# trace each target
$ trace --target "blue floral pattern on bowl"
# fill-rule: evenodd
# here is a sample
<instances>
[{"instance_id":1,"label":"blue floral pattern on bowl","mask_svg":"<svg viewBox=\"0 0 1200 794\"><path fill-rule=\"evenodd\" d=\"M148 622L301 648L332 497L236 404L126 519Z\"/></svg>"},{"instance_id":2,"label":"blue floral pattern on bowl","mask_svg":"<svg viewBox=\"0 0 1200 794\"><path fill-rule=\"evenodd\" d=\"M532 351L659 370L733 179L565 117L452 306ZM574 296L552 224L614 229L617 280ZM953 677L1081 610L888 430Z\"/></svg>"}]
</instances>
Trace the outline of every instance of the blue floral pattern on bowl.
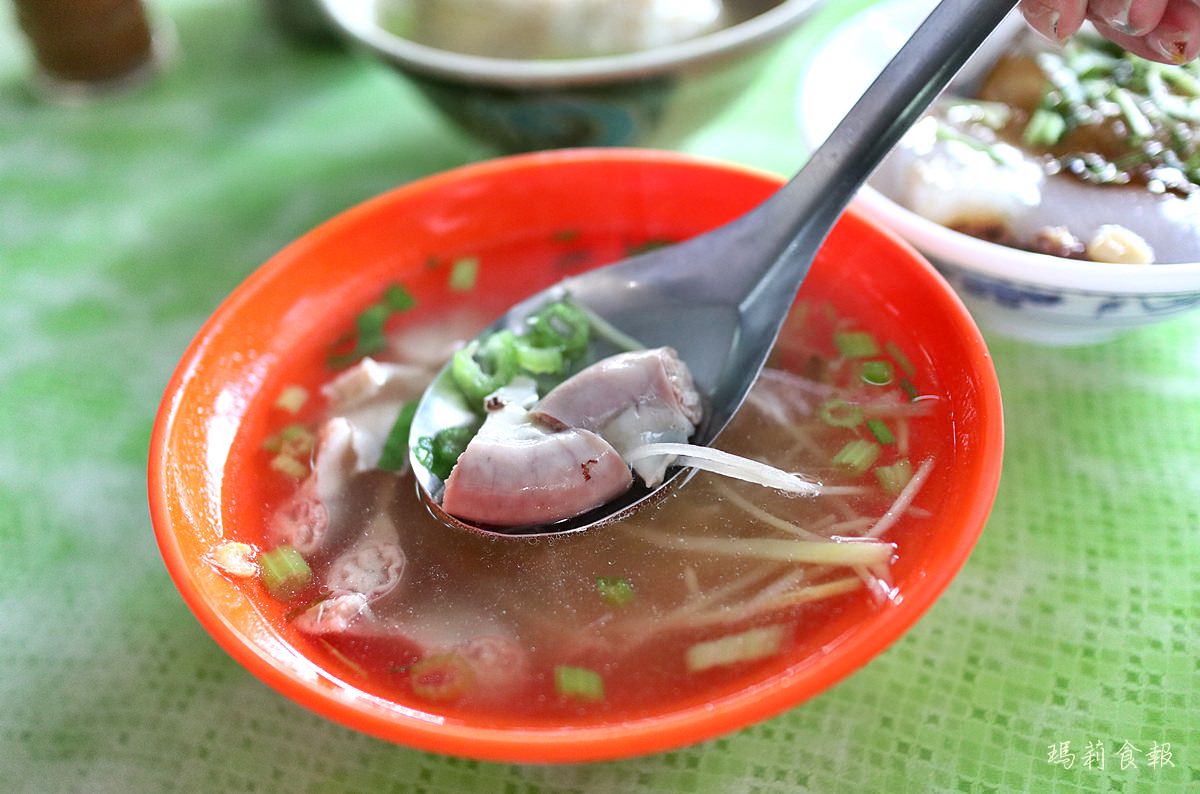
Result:
<instances>
[{"instance_id":1,"label":"blue floral pattern on bowl","mask_svg":"<svg viewBox=\"0 0 1200 794\"><path fill-rule=\"evenodd\" d=\"M934 261L935 265L959 295L981 325L1003 335L1044 344L1065 345L1090 344L1107 340L1123 330L1156 322L1162 318L1200 308L1200 290L1170 294L1136 295L1062 288L988 276L942 261Z\"/></svg>"}]
</instances>

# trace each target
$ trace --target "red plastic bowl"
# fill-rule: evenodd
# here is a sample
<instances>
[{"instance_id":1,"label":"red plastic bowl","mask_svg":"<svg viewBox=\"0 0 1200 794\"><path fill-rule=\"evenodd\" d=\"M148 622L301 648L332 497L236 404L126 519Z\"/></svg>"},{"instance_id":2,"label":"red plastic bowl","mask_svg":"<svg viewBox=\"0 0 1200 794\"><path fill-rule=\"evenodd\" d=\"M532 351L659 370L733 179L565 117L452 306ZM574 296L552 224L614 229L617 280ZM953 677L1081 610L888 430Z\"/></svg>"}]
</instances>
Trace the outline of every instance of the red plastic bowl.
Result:
<instances>
[{"instance_id":1,"label":"red plastic bowl","mask_svg":"<svg viewBox=\"0 0 1200 794\"><path fill-rule=\"evenodd\" d=\"M893 573L904 599L892 607L855 609L825 647L766 666L736 691L632 720L539 726L430 714L418 704L393 702L359 690L305 658L278 618L282 607L252 598L203 559L215 544L263 521L262 490L239 449L254 446L271 400L292 372L297 350L326 344L390 282L404 281L428 310L437 312L445 275L426 266L429 255L457 255L485 248L509 252L509 266L484 270L469 298L493 313L563 275L558 265L580 266L578 259L554 257L555 233L570 228L599 243L600 256L618 256L625 244L690 236L745 212L776 190L779 178L737 167L650 151L584 150L522 156L474 165L413 183L357 206L312 231L272 258L223 303L193 341L168 386L154 429L149 464L149 496L156 536L170 574L192 611L223 648L256 676L289 698L342 724L415 748L484 759L517 762L587 761L636 755L692 743L766 718L814 696L868 662L914 624L960 569L984 526L998 487L1002 453L1002 416L998 386L988 352L973 322L949 287L912 248L851 210L842 218L819 255L803 291L809 297L832 298L914 351L949 407L954 436L936 440L942 461L933 529L905 545Z\"/></svg>"}]
</instances>

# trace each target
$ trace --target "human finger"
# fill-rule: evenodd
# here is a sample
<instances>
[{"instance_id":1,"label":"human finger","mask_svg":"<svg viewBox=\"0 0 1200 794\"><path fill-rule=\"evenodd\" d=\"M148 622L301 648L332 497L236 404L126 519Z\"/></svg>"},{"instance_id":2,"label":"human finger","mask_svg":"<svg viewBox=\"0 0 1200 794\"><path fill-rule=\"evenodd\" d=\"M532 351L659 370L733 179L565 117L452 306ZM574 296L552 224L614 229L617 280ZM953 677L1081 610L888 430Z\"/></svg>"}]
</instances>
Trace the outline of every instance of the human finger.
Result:
<instances>
[{"instance_id":1,"label":"human finger","mask_svg":"<svg viewBox=\"0 0 1200 794\"><path fill-rule=\"evenodd\" d=\"M1128 35L1099 22L1094 22L1095 28L1103 37L1113 42L1123 49L1145 59L1163 62L1174 63L1174 61L1166 58L1158 51L1150 47L1144 37Z\"/></svg>"},{"instance_id":2,"label":"human finger","mask_svg":"<svg viewBox=\"0 0 1200 794\"><path fill-rule=\"evenodd\" d=\"M1200 7L1191 0L1169 0L1161 19L1157 26L1143 37L1149 48L1160 55L1156 60L1179 64L1194 60L1200 53Z\"/></svg>"},{"instance_id":3,"label":"human finger","mask_svg":"<svg viewBox=\"0 0 1200 794\"><path fill-rule=\"evenodd\" d=\"M1077 31L1086 17L1087 0L1022 0L1020 8L1028 23L1038 32L1056 42L1060 43Z\"/></svg>"},{"instance_id":4,"label":"human finger","mask_svg":"<svg viewBox=\"0 0 1200 794\"><path fill-rule=\"evenodd\" d=\"M1128 36L1143 36L1154 30L1160 23L1171 0L1089 0L1087 11L1088 19Z\"/></svg>"}]
</instances>

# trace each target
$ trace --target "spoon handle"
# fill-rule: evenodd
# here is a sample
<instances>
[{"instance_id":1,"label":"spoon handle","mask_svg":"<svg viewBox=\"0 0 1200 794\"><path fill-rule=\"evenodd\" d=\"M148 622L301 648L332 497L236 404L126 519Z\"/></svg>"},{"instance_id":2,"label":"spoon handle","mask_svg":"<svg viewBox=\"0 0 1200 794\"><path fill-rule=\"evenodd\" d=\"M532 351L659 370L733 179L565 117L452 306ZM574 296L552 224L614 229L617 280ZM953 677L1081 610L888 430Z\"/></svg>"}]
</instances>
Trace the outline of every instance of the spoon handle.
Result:
<instances>
[{"instance_id":1,"label":"spoon handle","mask_svg":"<svg viewBox=\"0 0 1200 794\"><path fill-rule=\"evenodd\" d=\"M706 289L720 290L727 300L737 301L738 329L720 372L710 377L706 369L696 373L698 383L713 384L712 402L733 410L758 374L819 248L858 188L958 71L1015 6L1018 0L942 0L803 168L786 186L754 211L696 242L709 247L708 261L718 262L721 269L692 290L693 294ZM714 416L718 428L728 416ZM687 254L687 243L680 247L680 256Z\"/></svg>"},{"instance_id":2,"label":"spoon handle","mask_svg":"<svg viewBox=\"0 0 1200 794\"><path fill-rule=\"evenodd\" d=\"M942 0L799 172L784 188L752 214L760 217L746 223L773 230L779 255L757 278L758 286L745 291L751 298L772 296L789 304L798 289L816 251L854 195L875 168L1012 9L1018 0ZM767 317L770 312L747 312Z\"/></svg>"}]
</instances>

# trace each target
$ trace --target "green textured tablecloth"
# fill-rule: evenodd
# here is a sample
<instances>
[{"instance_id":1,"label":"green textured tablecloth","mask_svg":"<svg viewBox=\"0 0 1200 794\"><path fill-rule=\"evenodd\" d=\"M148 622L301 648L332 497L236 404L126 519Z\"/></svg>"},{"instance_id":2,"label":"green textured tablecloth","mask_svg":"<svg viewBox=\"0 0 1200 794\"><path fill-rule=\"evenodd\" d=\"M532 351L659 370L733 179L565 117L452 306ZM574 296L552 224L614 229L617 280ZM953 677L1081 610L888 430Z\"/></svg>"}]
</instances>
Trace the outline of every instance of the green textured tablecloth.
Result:
<instances>
[{"instance_id":1,"label":"green textured tablecloth","mask_svg":"<svg viewBox=\"0 0 1200 794\"><path fill-rule=\"evenodd\" d=\"M151 422L167 377L191 336L224 295L281 245L335 212L394 185L487 155L444 126L407 86L377 66L339 53L293 50L271 34L255 6L239 0L165 3L181 44L166 76L139 93L76 111L37 104L24 91L25 54L10 20L0 24L0 792L603 792L1200 791L1200 320L1184 318L1093 349L1058 352L992 339L1006 404L1008 443L1003 482L994 515L976 551L952 587L917 627L869 666L821 697L769 722L691 749L619 763L556 767L494 765L433 756L389 745L333 725L278 696L232 662L193 620L167 577L152 538L146 506L144 468ZM687 146L691 150L789 173L802 159L792 120L794 80L812 43L864 1L832 4L789 45L753 92ZM1103 769L1087 751L1089 742L1104 746Z\"/></svg>"}]
</instances>

